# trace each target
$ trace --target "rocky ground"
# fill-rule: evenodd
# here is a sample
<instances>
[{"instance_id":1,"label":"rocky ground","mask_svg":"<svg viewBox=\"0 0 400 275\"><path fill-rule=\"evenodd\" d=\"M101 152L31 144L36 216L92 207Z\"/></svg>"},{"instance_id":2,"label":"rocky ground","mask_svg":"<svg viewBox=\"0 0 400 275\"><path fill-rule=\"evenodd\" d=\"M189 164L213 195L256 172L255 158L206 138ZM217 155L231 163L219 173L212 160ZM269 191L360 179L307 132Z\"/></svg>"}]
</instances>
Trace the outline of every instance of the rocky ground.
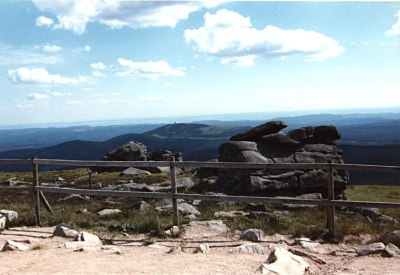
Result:
<instances>
[{"instance_id":1,"label":"rocky ground","mask_svg":"<svg viewBox=\"0 0 400 275\"><path fill-rule=\"evenodd\" d=\"M29 249L24 251L17 250L0 252L0 274L263 274L273 274L268 272L279 262L283 263L283 268L296 266L300 263L298 271L280 269L281 274L386 274L400 274L400 256L382 257L382 250L378 253L360 256L359 246L326 244L315 242L305 239L292 239L283 235L264 236L262 232L252 231L245 236L242 232L233 232L226 231L224 226L219 223L209 223L197 224L193 222L179 238L151 239L144 235L122 235L114 236L110 239L106 236L100 236L104 244L91 240L85 235L80 234L80 238L87 238L75 242L73 238L53 236L55 232L55 227L47 227L37 228L33 227L11 228L0 232L0 247L4 247L7 241L13 240ZM65 234L71 237L78 232L68 231L57 235ZM290 259L278 253L287 251ZM295 254L303 256L292 256ZM295 262L284 262L291 260Z\"/></svg>"}]
</instances>

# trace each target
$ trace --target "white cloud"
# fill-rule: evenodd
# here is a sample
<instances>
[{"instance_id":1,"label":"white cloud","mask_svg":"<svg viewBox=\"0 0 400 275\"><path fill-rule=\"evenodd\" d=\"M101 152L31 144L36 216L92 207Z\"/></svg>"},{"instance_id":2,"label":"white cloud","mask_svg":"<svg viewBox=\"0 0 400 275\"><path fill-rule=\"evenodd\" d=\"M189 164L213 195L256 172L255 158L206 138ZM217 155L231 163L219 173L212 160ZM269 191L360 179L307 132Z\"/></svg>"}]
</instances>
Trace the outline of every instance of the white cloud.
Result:
<instances>
[{"instance_id":1,"label":"white cloud","mask_svg":"<svg viewBox=\"0 0 400 275\"><path fill-rule=\"evenodd\" d=\"M63 48L61 46L55 45L44 45L42 48L43 51L52 53L61 51Z\"/></svg>"},{"instance_id":2,"label":"white cloud","mask_svg":"<svg viewBox=\"0 0 400 275\"><path fill-rule=\"evenodd\" d=\"M55 97L70 96L72 96L72 93L69 92L65 93L58 92L56 91L57 92L52 92L51 95Z\"/></svg>"},{"instance_id":3,"label":"white cloud","mask_svg":"<svg viewBox=\"0 0 400 275\"><path fill-rule=\"evenodd\" d=\"M295 55L300 55L305 56L308 60L317 61L341 55L345 50L338 42L331 38L319 33L300 29L294 30L284 30L274 26L269 25L264 28L259 30L251 27L250 19L230 10L222 9L213 14L207 12L204 17L205 21L204 26L197 29L186 29L184 35L186 41L196 53L214 57L220 57L223 64L232 64L242 66L251 66L257 57L276 57L280 58Z\"/></svg>"},{"instance_id":4,"label":"white cloud","mask_svg":"<svg viewBox=\"0 0 400 275\"><path fill-rule=\"evenodd\" d=\"M388 31L387 31L384 33L388 36L395 36L400 35L400 10L398 10L394 16L397 20Z\"/></svg>"},{"instance_id":5,"label":"white cloud","mask_svg":"<svg viewBox=\"0 0 400 275\"><path fill-rule=\"evenodd\" d=\"M94 63L90 64L90 67L95 70L102 70L106 69L106 66L102 63L104 62L96 62L98 63Z\"/></svg>"},{"instance_id":6,"label":"white cloud","mask_svg":"<svg viewBox=\"0 0 400 275\"><path fill-rule=\"evenodd\" d=\"M54 21L50 18L48 18L44 16L39 16L41 17L36 18L36 26L40 26L51 27L49 26L53 25Z\"/></svg>"},{"instance_id":7,"label":"white cloud","mask_svg":"<svg viewBox=\"0 0 400 275\"><path fill-rule=\"evenodd\" d=\"M69 105L76 105L80 106L82 105L86 105L86 102L82 101L74 100L70 100L72 101L67 101L66 104Z\"/></svg>"},{"instance_id":8,"label":"white cloud","mask_svg":"<svg viewBox=\"0 0 400 275\"><path fill-rule=\"evenodd\" d=\"M161 96L139 96L139 101L164 101L166 100L176 98L173 96L163 95Z\"/></svg>"},{"instance_id":9,"label":"white cloud","mask_svg":"<svg viewBox=\"0 0 400 275\"><path fill-rule=\"evenodd\" d=\"M91 51L91 47L89 45L85 45L84 50L84 51L89 52Z\"/></svg>"},{"instance_id":10,"label":"white cloud","mask_svg":"<svg viewBox=\"0 0 400 275\"><path fill-rule=\"evenodd\" d=\"M157 79L161 76L184 76L185 72L181 70L177 69L173 69L167 62L163 60L159 61L137 62L122 58L118 58L118 64L124 68L129 69L122 72L116 73L121 76L132 75L153 79Z\"/></svg>"},{"instance_id":11,"label":"white cloud","mask_svg":"<svg viewBox=\"0 0 400 275\"><path fill-rule=\"evenodd\" d=\"M93 71L92 74L92 76L97 77L107 77L107 75L102 72L98 71Z\"/></svg>"},{"instance_id":12,"label":"white cloud","mask_svg":"<svg viewBox=\"0 0 400 275\"><path fill-rule=\"evenodd\" d=\"M64 60L62 56L56 55L43 54L41 47L33 46L20 47L16 47L5 45L0 44L0 64L19 64L17 65L26 64L53 64L62 62Z\"/></svg>"},{"instance_id":13,"label":"white cloud","mask_svg":"<svg viewBox=\"0 0 400 275\"><path fill-rule=\"evenodd\" d=\"M84 33L89 22L95 22L106 25L111 28L121 28L126 26L132 28L155 27L175 27L177 23L181 20L187 19L190 13L194 12L204 7L213 7L224 1L206 1L202 2L198 1L106 1L102 0L82 1L62 1L32 0L38 9L44 12L50 12L55 14L59 22L52 27L55 29L64 29L73 31L76 35ZM48 22L47 26L53 25Z\"/></svg>"},{"instance_id":14,"label":"white cloud","mask_svg":"<svg viewBox=\"0 0 400 275\"><path fill-rule=\"evenodd\" d=\"M77 84L81 82L86 82L87 80L85 77L73 78L62 76L58 74L49 74L45 68L34 68L20 67L14 70L9 70L8 73L9 78L13 83L28 84Z\"/></svg>"},{"instance_id":15,"label":"white cloud","mask_svg":"<svg viewBox=\"0 0 400 275\"><path fill-rule=\"evenodd\" d=\"M29 100L40 100L49 98L49 95L48 94L32 93L28 95L27 98Z\"/></svg>"}]
</instances>

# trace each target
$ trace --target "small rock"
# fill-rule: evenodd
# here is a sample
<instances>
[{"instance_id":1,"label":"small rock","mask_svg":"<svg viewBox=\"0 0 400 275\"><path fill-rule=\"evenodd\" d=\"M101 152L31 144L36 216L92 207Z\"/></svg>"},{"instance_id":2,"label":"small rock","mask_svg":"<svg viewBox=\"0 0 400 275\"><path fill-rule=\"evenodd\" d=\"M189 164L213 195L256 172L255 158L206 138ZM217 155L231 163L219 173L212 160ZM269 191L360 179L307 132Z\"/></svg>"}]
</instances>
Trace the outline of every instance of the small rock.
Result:
<instances>
[{"instance_id":1,"label":"small rock","mask_svg":"<svg viewBox=\"0 0 400 275\"><path fill-rule=\"evenodd\" d=\"M183 217L192 221L197 220L197 216L193 214L188 214L190 215L186 215Z\"/></svg>"},{"instance_id":2,"label":"small rock","mask_svg":"<svg viewBox=\"0 0 400 275\"><path fill-rule=\"evenodd\" d=\"M382 239L382 242L385 244L387 244L391 243L397 246L398 247L400 247L400 230L397 230L390 232L385 235Z\"/></svg>"},{"instance_id":3,"label":"small rock","mask_svg":"<svg viewBox=\"0 0 400 275\"><path fill-rule=\"evenodd\" d=\"M300 257L293 254L285 249L281 247L276 247L270 254L265 264L262 265L259 270L260 270L262 274L277 274L304 275L305 271L309 269L309 265Z\"/></svg>"},{"instance_id":4,"label":"small rock","mask_svg":"<svg viewBox=\"0 0 400 275\"><path fill-rule=\"evenodd\" d=\"M53 233L53 238L54 236L59 237L72 238L76 239L79 235L78 231L71 229L71 227L69 225L65 224L58 224L55 229Z\"/></svg>"},{"instance_id":5,"label":"small rock","mask_svg":"<svg viewBox=\"0 0 400 275\"><path fill-rule=\"evenodd\" d=\"M209 245L207 244L200 244L198 248L197 252L205 254L208 254L210 251Z\"/></svg>"},{"instance_id":6,"label":"small rock","mask_svg":"<svg viewBox=\"0 0 400 275\"><path fill-rule=\"evenodd\" d=\"M240 239L247 240L255 242L258 242L262 240L265 236L265 234L262 230L258 229L247 229L241 234Z\"/></svg>"},{"instance_id":7,"label":"small rock","mask_svg":"<svg viewBox=\"0 0 400 275\"><path fill-rule=\"evenodd\" d=\"M93 246L97 246L102 245L102 243L99 237L93 234L86 232L80 232L78 237L77 240L83 242L83 241L88 242L93 244Z\"/></svg>"},{"instance_id":8,"label":"small rock","mask_svg":"<svg viewBox=\"0 0 400 275\"><path fill-rule=\"evenodd\" d=\"M7 222L11 222L15 220L16 218L17 220L18 214L17 212L12 210L7 210L3 209L1 210L0 211L0 215L2 215L6 217L7 221Z\"/></svg>"},{"instance_id":9,"label":"small rock","mask_svg":"<svg viewBox=\"0 0 400 275\"><path fill-rule=\"evenodd\" d=\"M400 255L400 249L395 245L391 243L390 243L386 245L383 252L382 251L382 256L387 257L393 257L397 255Z\"/></svg>"},{"instance_id":10,"label":"small rock","mask_svg":"<svg viewBox=\"0 0 400 275\"><path fill-rule=\"evenodd\" d=\"M199 206L200 205L202 201L200 200L193 200L192 205L195 206Z\"/></svg>"},{"instance_id":11,"label":"small rock","mask_svg":"<svg viewBox=\"0 0 400 275\"><path fill-rule=\"evenodd\" d=\"M0 214L0 230L1 230L5 229L6 225L7 219L6 217Z\"/></svg>"},{"instance_id":12,"label":"small rock","mask_svg":"<svg viewBox=\"0 0 400 275\"><path fill-rule=\"evenodd\" d=\"M181 252L182 250L180 246L175 246L177 247L173 247L166 253L171 254L176 254Z\"/></svg>"},{"instance_id":13,"label":"small rock","mask_svg":"<svg viewBox=\"0 0 400 275\"><path fill-rule=\"evenodd\" d=\"M130 167L126 169L121 172L121 175L138 176L145 175L150 175L151 173L147 171L131 167Z\"/></svg>"},{"instance_id":14,"label":"small rock","mask_svg":"<svg viewBox=\"0 0 400 275\"><path fill-rule=\"evenodd\" d=\"M25 251L29 250L29 247L23 244L10 240L7 240L1 251Z\"/></svg>"},{"instance_id":15,"label":"small rock","mask_svg":"<svg viewBox=\"0 0 400 275\"><path fill-rule=\"evenodd\" d=\"M221 220L213 220L211 221L192 221L188 224L184 226L185 230L184 236L183 237L184 239L199 238L206 238L219 236L227 234L229 229L228 228Z\"/></svg>"},{"instance_id":16,"label":"small rock","mask_svg":"<svg viewBox=\"0 0 400 275\"><path fill-rule=\"evenodd\" d=\"M106 246L101 246L100 248L101 250L112 254L116 254L121 255L122 253L121 249L119 247L112 245L104 245Z\"/></svg>"},{"instance_id":17,"label":"small rock","mask_svg":"<svg viewBox=\"0 0 400 275\"><path fill-rule=\"evenodd\" d=\"M329 254L330 252L330 250L324 248L321 244L308 240L302 240L297 243L303 248L312 253L319 254Z\"/></svg>"},{"instance_id":18,"label":"small rock","mask_svg":"<svg viewBox=\"0 0 400 275\"><path fill-rule=\"evenodd\" d=\"M243 244L230 250L230 252L235 253L251 253L264 254L264 249L260 244L254 243L247 243Z\"/></svg>"},{"instance_id":19,"label":"small rock","mask_svg":"<svg viewBox=\"0 0 400 275\"><path fill-rule=\"evenodd\" d=\"M121 214L122 212L121 210L117 209L104 209L96 213L100 216L105 216L114 215Z\"/></svg>"},{"instance_id":20,"label":"small rock","mask_svg":"<svg viewBox=\"0 0 400 275\"><path fill-rule=\"evenodd\" d=\"M178 226L172 226L172 227L164 232L168 235L175 236L179 234L179 230L180 231Z\"/></svg>"},{"instance_id":21,"label":"small rock","mask_svg":"<svg viewBox=\"0 0 400 275\"><path fill-rule=\"evenodd\" d=\"M381 242L377 242L379 243L374 243L366 245L359 247L358 246L355 250L358 256L363 256L371 254L380 253L385 249L385 245Z\"/></svg>"},{"instance_id":22,"label":"small rock","mask_svg":"<svg viewBox=\"0 0 400 275\"><path fill-rule=\"evenodd\" d=\"M76 208L75 213L79 214L83 214L88 213L88 210L85 208L80 208L78 209L77 210Z\"/></svg>"},{"instance_id":23,"label":"small rock","mask_svg":"<svg viewBox=\"0 0 400 275\"><path fill-rule=\"evenodd\" d=\"M214 217L217 218L230 217L232 218L240 216L246 216L250 214L248 212L240 211L226 211L228 212L223 211L219 211L214 213Z\"/></svg>"}]
</instances>

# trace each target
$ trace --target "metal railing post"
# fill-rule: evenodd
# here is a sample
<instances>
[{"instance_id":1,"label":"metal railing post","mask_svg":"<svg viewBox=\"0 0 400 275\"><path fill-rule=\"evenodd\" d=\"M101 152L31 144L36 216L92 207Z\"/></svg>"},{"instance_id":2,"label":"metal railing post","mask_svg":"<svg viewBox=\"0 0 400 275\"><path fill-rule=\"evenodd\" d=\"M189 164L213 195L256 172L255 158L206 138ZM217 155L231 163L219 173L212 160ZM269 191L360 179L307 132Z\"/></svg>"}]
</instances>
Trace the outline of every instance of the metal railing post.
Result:
<instances>
[{"instance_id":1,"label":"metal railing post","mask_svg":"<svg viewBox=\"0 0 400 275\"><path fill-rule=\"evenodd\" d=\"M331 240L335 239L336 232L335 231L335 206L327 206L327 225L329 237ZM334 200L334 175L333 171L332 166L330 163L327 171L327 175L328 199L330 201Z\"/></svg>"},{"instance_id":2,"label":"metal railing post","mask_svg":"<svg viewBox=\"0 0 400 275\"><path fill-rule=\"evenodd\" d=\"M177 194L176 175L176 169L174 161L171 161L170 163L170 167L171 185L172 201L173 219L173 223L175 226L179 226L179 216L178 209L177 200L175 196Z\"/></svg>"},{"instance_id":3,"label":"metal railing post","mask_svg":"<svg viewBox=\"0 0 400 275\"><path fill-rule=\"evenodd\" d=\"M32 163L33 183L33 189L35 205L35 220L36 226L40 226L41 222L40 215L40 192L35 189L35 188L39 186L39 179L38 164L34 161L37 160L37 157L32 157Z\"/></svg>"}]
</instances>

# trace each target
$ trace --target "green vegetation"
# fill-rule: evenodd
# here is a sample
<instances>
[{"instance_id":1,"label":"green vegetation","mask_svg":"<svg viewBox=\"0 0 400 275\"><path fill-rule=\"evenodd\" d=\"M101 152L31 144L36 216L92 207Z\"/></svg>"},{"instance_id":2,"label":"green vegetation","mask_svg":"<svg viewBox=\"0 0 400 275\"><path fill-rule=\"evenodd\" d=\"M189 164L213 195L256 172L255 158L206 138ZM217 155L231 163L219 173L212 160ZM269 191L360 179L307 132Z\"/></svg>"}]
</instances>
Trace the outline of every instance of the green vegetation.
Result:
<instances>
[{"instance_id":1,"label":"green vegetation","mask_svg":"<svg viewBox=\"0 0 400 275\"><path fill-rule=\"evenodd\" d=\"M132 234L145 233L153 237L165 237L164 231L172 226L172 215L168 213L161 213L152 209L145 211L134 210L131 206L140 199L94 197L90 199L75 199L70 201L56 202L66 195L49 193L45 195L54 211L54 215L48 212L42 207L41 219L43 226L53 226L60 223L68 223L79 229L90 229L96 231L101 235L106 236L124 233ZM326 232L326 210L322 207L303 208L299 207L291 208L267 205L267 215L251 216L243 216L232 218L220 218L233 230L244 230L250 228L260 228L267 234L281 234L318 239L322 238ZM336 209L336 224L338 240L346 240L355 243L362 234L369 234L378 239L387 232L398 229L398 224L391 222L374 221L357 213L343 209ZM32 191L23 189L11 190L0 189L0 209L11 209L17 211L19 216L12 226L25 226L34 225L34 204ZM350 201L377 201L400 202L400 187L390 186L355 186L347 189L345 194ZM40 182L54 182L59 176L66 180L60 184L66 187L79 187L83 188L88 185L89 179L86 168L64 171L40 172ZM93 175L92 179L94 184L100 182L105 186L116 184L122 180L148 184L164 182L170 178L163 174L154 174L140 177L122 176L117 172L110 172ZM245 203L240 203L227 207L222 207L214 202L203 201L198 208L201 213L201 220L215 220L214 213L218 211L244 211ZM0 173L0 183L12 177L28 182L32 180L32 173ZM104 217L97 215L97 212L106 208L117 208L122 210L121 214ZM381 213L400 220L400 211L396 209L380 209ZM196 190L203 194L206 190L205 183L200 180L197 186L190 191ZM155 200L146 200L150 205L154 205ZM187 220L180 216L181 223L187 223Z\"/></svg>"}]
</instances>

